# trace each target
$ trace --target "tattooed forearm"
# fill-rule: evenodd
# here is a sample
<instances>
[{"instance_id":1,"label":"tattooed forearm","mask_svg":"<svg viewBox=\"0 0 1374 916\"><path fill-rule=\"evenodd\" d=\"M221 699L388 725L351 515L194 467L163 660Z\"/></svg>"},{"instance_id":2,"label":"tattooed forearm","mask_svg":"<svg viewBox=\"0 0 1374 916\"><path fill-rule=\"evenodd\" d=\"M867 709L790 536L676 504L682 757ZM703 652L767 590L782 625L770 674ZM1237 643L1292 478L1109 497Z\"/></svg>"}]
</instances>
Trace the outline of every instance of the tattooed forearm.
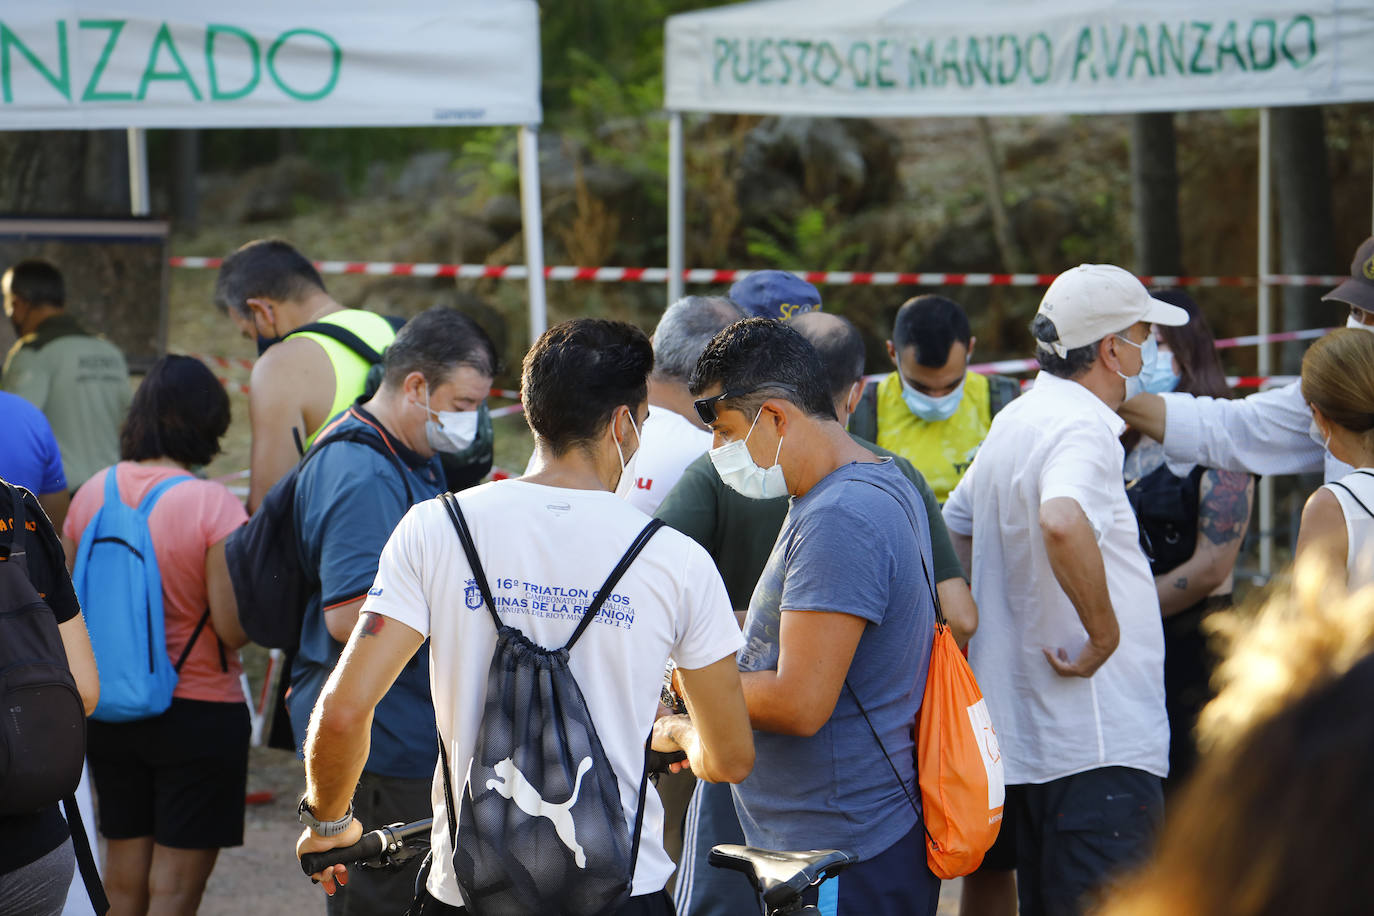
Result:
<instances>
[{"instance_id":1,"label":"tattooed forearm","mask_svg":"<svg viewBox=\"0 0 1374 916\"><path fill-rule=\"evenodd\" d=\"M360 631L360 638L365 638L379 634L385 626L386 618L378 613L368 612L362 616Z\"/></svg>"},{"instance_id":2,"label":"tattooed forearm","mask_svg":"<svg viewBox=\"0 0 1374 916\"><path fill-rule=\"evenodd\" d=\"M1227 544L1243 537L1249 520L1253 480L1248 474L1227 471L1209 470L1202 477L1199 498L1199 530L1212 543L1218 545Z\"/></svg>"},{"instance_id":3,"label":"tattooed forearm","mask_svg":"<svg viewBox=\"0 0 1374 916\"><path fill-rule=\"evenodd\" d=\"M1182 590L1186 590L1188 587L1188 581L1187 577L1179 577L1174 581L1173 586L1175 589Z\"/></svg>"}]
</instances>

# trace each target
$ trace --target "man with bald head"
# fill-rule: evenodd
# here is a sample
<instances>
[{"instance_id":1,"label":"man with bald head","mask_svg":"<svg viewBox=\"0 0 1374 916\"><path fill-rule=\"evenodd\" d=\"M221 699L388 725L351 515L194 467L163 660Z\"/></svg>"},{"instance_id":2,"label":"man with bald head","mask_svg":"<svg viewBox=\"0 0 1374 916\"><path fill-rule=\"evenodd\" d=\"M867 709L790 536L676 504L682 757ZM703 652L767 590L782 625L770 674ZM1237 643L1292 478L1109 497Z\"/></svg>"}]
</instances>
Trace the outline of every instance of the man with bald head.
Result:
<instances>
[{"instance_id":1,"label":"man with bald head","mask_svg":"<svg viewBox=\"0 0 1374 916\"><path fill-rule=\"evenodd\" d=\"M655 514L705 547L717 564L736 610L744 612L787 515L788 497L767 500L749 499L726 487L705 454L691 464ZM708 867L707 860L712 844L745 842L729 788L699 782L688 811L684 833L691 846L683 850L674 897L677 912L686 916L732 916L758 906L755 894L742 875ZM848 320L827 312L813 311L795 316L788 323L813 345L821 359L839 423L844 424L860 396L866 356L861 335ZM906 460L854 435L855 442L877 455L891 457L921 495L930 527L937 595L959 643L964 644L977 626L977 612L964 571L954 552L934 494L920 472Z\"/></svg>"}]
</instances>

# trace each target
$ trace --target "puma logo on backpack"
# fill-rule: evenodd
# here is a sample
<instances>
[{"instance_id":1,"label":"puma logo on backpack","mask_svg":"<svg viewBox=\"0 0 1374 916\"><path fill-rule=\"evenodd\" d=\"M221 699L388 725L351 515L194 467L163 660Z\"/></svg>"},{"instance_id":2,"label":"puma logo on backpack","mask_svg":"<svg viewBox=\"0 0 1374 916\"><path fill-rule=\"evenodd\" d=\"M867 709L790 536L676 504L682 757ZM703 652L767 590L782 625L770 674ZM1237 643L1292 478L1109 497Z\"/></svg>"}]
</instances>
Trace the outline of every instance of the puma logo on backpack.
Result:
<instances>
[{"instance_id":1,"label":"puma logo on backpack","mask_svg":"<svg viewBox=\"0 0 1374 916\"><path fill-rule=\"evenodd\" d=\"M592 757L584 757L579 765L573 790L569 799L560 805L545 801L538 791L515 766L512 758L507 758L495 764L493 768L499 779L488 779L485 787L511 800L523 811L530 816L547 818L554 826L559 839L574 855L574 861L579 869L586 869L586 859L584 849L576 842L576 828L570 811L577 801L583 777L592 765Z\"/></svg>"}]
</instances>

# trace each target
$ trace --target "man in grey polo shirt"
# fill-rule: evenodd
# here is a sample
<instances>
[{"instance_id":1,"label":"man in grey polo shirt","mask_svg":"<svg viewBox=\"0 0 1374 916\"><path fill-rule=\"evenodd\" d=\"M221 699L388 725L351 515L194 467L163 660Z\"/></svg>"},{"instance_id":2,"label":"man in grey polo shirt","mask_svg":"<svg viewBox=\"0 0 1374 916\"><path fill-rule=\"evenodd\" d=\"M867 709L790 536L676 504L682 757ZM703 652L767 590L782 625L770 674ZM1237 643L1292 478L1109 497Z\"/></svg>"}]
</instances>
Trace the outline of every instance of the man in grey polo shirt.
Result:
<instances>
[{"instance_id":1,"label":"man in grey polo shirt","mask_svg":"<svg viewBox=\"0 0 1374 916\"><path fill-rule=\"evenodd\" d=\"M970 642L970 660L997 728L1006 772L1008 823L1014 825L1021 916L1079 913L1087 896L1114 872L1143 854L1162 809L1161 778L1167 775L1168 730L1163 689L1163 639L1159 603L1122 480L1122 422L1114 411L1138 383L1138 373L1152 358L1155 339L1150 324L1186 324L1186 311L1151 298L1134 275L1111 265L1081 265L1060 275L1047 291L1031 327L1042 368L1031 391L1000 411L972 465L945 505L944 517L956 546L974 559L969 566L981 619L978 637Z\"/></svg>"}]
</instances>

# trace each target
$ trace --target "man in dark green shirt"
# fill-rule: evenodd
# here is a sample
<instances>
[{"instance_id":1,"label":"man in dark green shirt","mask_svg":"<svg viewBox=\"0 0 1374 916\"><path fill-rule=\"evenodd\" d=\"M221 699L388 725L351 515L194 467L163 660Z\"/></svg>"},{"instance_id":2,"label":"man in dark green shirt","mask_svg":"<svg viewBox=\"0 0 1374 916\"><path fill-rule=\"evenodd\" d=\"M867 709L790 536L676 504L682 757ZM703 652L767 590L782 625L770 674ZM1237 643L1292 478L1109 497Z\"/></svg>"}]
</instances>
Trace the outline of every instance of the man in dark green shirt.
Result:
<instances>
[{"instance_id":1,"label":"man in dark green shirt","mask_svg":"<svg viewBox=\"0 0 1374 916\"><path fill-rule=\"evenodd\" d=\"M788 497L765 500L746 498L725 485L706 454L691 464L654 514L701 544L714 558L735 609L745 610L788 513ZM691 847L683 850L675 885L675 908L683 916L728 916L757 909L757 895L740 874L708 867L707 858L713 844L744 842L729 787L698 783L683 832ZM852 438L876 455L890 457L921 494L929 521L937 595L957 641L964 646L977 625L977 612L964 571L954 551L934 493L921 474L907 460L856 436ZM815 310L794 318L789 324L815 346L828 375L837 416L843 425L861 396L865 355L861 335L846 318Z\"/></svg>"}]
</instances>

